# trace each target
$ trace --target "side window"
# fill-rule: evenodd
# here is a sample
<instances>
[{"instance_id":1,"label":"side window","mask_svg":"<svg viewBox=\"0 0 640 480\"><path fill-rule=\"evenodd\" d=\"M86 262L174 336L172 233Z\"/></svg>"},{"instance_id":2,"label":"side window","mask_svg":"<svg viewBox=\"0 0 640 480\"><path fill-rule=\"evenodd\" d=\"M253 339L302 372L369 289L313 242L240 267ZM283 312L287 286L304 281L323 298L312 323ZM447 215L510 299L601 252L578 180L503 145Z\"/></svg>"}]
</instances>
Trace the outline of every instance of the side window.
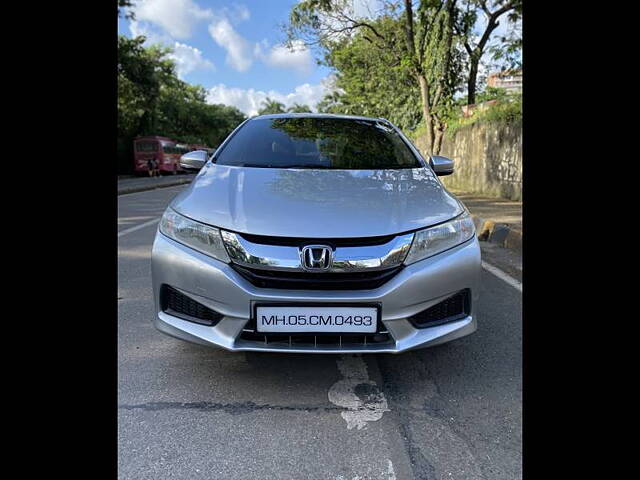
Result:
<instances>
[{"instance_id":1,"label":"side window","mask_svg":"<svg viewBox=\"0 0 640 480\"><path fill-rule=\"evenodd\" d=\"M137 142L136 145L136 151L139 152L156 152L157 150L158 144L155 142L144 141L142 142Z\"/></svg>"}]
</instances>

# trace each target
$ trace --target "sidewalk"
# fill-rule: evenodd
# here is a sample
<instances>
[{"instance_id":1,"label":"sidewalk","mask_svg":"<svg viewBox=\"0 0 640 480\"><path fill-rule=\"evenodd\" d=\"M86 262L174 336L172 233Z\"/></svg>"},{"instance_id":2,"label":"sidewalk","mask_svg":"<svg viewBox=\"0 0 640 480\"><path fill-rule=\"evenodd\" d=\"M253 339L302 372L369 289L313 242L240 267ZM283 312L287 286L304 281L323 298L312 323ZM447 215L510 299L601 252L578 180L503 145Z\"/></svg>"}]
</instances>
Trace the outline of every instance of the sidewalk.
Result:
<instances>
[{"instance_id":1,"label":"sidewalk","mask_svg":"<svg viewBox=\"0 0 640 480\"><path fill-rule=\"evenodd\" d=\"M192 181L196 174L180 174L175 175L156 177L139 177L118 179L117 183L118 187L118 195L150 190L189 183Z\"/></svg>"},{"instance_id":2,"label":"sidewalk","mask_svg":"<svg viewBox=\"0 0 640 480\"><path fill-rule=\"evenodd\" d=\"M473 217L479 239L521 252L522 247L522 202L480 196L452 189L450 191L466 205Z\"/></svg>"}]
</instances>

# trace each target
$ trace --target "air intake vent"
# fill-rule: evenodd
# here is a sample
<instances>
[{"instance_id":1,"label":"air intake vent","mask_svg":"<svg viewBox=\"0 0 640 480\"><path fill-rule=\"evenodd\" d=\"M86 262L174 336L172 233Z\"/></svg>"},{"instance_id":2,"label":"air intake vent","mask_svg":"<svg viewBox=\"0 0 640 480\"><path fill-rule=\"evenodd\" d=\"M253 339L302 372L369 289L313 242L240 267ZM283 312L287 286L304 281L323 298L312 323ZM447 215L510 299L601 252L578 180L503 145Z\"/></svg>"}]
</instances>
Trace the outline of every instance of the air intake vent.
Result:
<instances>
[{"instance_id":1,"label":"air intake vent","mask_svg":"<svg viewBox=\"0 0 640 480\"><path fill-rule=\"evenodd\" d=\"M215 326L223 316L223 315L199 303L175 289L167 285L162 285L160 295L161 305L161 309L168 314L189 321L209 326Z\"/></svg>"},{"instance_id":2,"label":"air intake vent","mask_svg":"<svg viewBox=\"0 0 640 480\"><path fill-rule=\"evenodd\" d=\"M424 328L436 326L463 318L469 315L470 311L470 291L465 289L429 308L409 318L414 327L419 328Z\"/></svg>"}]
</instances>

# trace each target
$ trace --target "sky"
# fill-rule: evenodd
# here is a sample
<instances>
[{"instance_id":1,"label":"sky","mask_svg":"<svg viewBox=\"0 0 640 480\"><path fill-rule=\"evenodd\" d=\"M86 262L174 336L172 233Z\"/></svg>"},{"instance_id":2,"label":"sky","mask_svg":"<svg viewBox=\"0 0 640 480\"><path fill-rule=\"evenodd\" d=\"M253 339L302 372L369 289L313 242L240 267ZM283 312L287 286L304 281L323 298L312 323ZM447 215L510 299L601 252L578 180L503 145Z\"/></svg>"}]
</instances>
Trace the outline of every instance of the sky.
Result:
<instances>
[{"instance_id":1,"label":"sky","mask_svg":"<svg viewBox=\"0 0 640 480\"><path fill-rule=\"evenodd\" d=\"M256 114L262 101L268 96L290 106L297 103L313 106L322 99L328 88L330 69L317 65L311 51L302 45L292 52L282 45L286 37L279 26L287 21L289 13L296 0L247 0L243 2L216 0L136 0L134 11L137 20L118 19L118 32L129 37L144 34L147 38L147 44L158 43L174 48L173 58L176 63L178 76L189 83L202 85L208 91L207 102L234 105L248 115Z\"/></svg>"},{"instance_id":2,"label":"sky","mask_svg":"<svg viewBox=\"0 0 640 480\"><path fill-rule=\"evenodd\" d=\"M172 58L176 63L178 76L188 83L202 85L207 91L207 102L235 106L247 115L255 115L264 99L268 97L284 103L287 108L296 103L309 105L312 109L331 89L331 70L317 64L312 51L299 43L292 52L282 45L285 37L281 27L287 20L292 7L298 0L247 0L243 1L219 0L134 0L135 21L118 18L118 33L131 37L144 34L147 38L147 45L158 43L173 48ZM358 16L367 16L381 8L382 0L352 0L354 10Z\"/></svg>"}]
</instances>

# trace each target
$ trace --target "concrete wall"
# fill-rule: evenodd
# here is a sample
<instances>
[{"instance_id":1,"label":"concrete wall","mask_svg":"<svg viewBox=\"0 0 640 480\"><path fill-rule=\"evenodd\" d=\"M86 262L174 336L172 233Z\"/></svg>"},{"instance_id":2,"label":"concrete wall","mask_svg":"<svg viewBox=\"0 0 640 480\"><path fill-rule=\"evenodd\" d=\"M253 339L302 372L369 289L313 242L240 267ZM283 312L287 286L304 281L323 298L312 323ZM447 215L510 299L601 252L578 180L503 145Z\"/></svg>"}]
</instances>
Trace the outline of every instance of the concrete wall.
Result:
<instances>
[{"instance_id":1,"label":"concrete wall","mask_svg":"<svg viewBox=\"0 0 640 480\"><path fill-rule=\"evenodd\" d=\"M510 124L477 123L460 129L451 137L445 135L440 154L455 159L455 173L449 176L441 177L445 185L450 188L467 192L520 201L522 197L522 127L521 122ZM424 139L418 138L415 145L424 153Z\"/></svg>"}]
</instances>

